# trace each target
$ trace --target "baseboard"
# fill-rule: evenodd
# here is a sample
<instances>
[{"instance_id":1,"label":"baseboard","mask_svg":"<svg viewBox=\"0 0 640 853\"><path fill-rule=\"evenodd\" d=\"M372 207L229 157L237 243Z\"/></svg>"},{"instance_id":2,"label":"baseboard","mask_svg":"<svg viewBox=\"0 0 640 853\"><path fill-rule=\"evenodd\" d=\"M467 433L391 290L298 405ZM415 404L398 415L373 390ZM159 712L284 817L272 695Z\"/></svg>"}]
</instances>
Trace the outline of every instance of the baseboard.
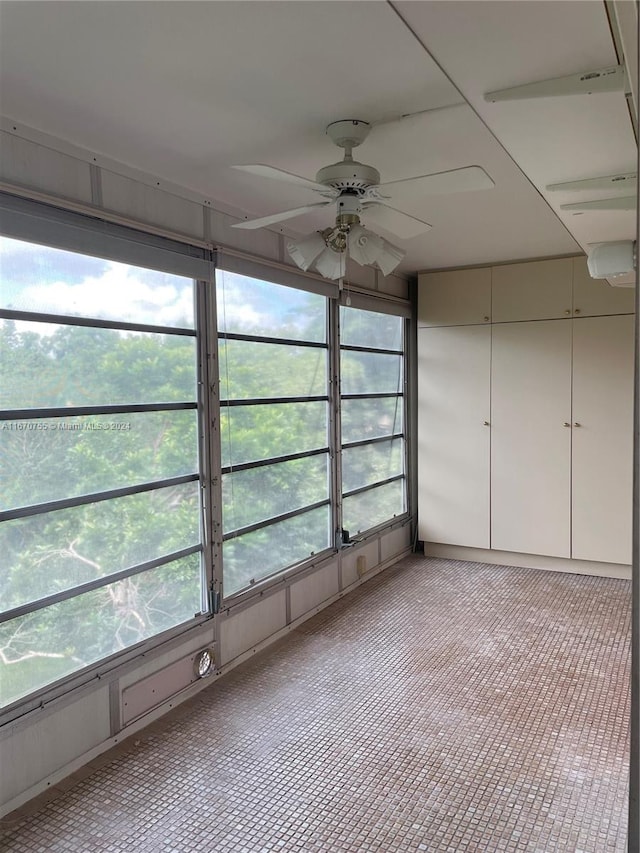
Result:
<instances>
[{"instance_id":1,"label":"baseboard","mask_svg":"<svg viewBox=\"0 0 640 853\"><path fill-rule=\"evenodd\" d=\"M527 568L534 568L549 571L564 572L587 575L630 580L632 576L630 565L570 559L495 550L474 548L461 546L424 542L424 555L436 557Z\"/></svg>"}]
</instances>

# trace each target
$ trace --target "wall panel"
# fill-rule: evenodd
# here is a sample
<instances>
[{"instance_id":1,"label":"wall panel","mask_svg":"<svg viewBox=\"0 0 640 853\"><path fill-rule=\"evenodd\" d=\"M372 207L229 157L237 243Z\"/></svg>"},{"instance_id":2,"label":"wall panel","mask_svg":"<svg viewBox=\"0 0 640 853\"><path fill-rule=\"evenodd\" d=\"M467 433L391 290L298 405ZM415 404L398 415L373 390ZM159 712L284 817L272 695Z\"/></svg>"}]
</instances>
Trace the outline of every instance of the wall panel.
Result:
<instances>
[{"instance_id":1,"label":"wall panel","mask_svg":"<svg viewBox=\"0 0 640 853\"><path fill-rule=\"evenodd\" d=\"M286 613L286 593L284 589L276 593L264 597L258 602L254 603L237 613L222 620L220 624L220 665L224 665L286 626L287 622Z\"/></svg>"},{"instance_id":2,"label":"wall panel","mask_svg":"<svg viewBox=\"0 0 640 853\"><path fill-rule=\"evenodd\" d=\"M339 592L338 564L337 560L292 584L290 588L290 617L292 622Z\"/></svg>"},{"instance_id":3,"label":"wall panel","mask_svg":"<svg viewBox=\"0 0 640 853\"><path fill-rule=\"evenodd\" d=\"M0 135L0 177L3 181L33 188L42 192L47 192L80 202L91 203L92 198L90 165L74 158L36 144L1 130Z\"/></svg>"},{"instance_id":4,"label":"wall panel","mask_svg":"<svg viewBox=\"0 0 640 853\"><path fill-rule=\"evenodd\" d=\"M0 741L0 802L7 802L78 757L109 737L110 733L109 706L109 685L102 686L72 703L60 703L59 710L35 711L32 716L33 721L28 727L23 724L8 727Z\"/></svg>"}]
</instances>

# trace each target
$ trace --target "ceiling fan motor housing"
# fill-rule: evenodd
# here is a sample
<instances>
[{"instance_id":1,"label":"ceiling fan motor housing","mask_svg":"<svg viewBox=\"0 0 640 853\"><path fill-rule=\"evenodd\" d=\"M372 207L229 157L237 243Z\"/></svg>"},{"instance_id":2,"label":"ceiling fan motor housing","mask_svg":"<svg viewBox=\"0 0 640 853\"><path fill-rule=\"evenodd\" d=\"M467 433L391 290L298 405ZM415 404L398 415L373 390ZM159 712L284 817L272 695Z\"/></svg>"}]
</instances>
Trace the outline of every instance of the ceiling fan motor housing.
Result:
<instances>
[{"instance_id":1,"label":"ceiling fan motor housing","mask_svg":"<svg viewBox=\"0 0 640 853\"><path fill-rule=\"evenodd\" d=\"M318 170L316 177L317 182L338 190L353 190L364 192L368 187L378 185L380 181L380 174L374 167L354 161L344 160Z\"/></svg>"}]
</instances>

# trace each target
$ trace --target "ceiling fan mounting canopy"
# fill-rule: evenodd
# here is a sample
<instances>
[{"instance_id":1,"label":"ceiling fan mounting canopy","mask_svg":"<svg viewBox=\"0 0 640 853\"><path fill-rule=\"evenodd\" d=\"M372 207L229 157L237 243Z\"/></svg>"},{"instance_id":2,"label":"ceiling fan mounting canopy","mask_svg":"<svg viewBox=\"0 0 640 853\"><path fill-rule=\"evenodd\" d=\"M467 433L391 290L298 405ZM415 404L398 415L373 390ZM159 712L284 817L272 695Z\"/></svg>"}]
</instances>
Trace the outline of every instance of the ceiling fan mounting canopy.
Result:
<instances>
[{"instance_id":1,"label":"ceiling fan mounting canopy","mask_svg":"<svg viewBox=\"0 0 640 853\"><path fill-rule=\"evenodd\" d=\"M349 150L361 144L367 137L371 127L368 122L352 119L354 120L342 120L334 122L328 125L326 129L327 134L338 147L341 147Z\"/></svg>"}]
</instances>

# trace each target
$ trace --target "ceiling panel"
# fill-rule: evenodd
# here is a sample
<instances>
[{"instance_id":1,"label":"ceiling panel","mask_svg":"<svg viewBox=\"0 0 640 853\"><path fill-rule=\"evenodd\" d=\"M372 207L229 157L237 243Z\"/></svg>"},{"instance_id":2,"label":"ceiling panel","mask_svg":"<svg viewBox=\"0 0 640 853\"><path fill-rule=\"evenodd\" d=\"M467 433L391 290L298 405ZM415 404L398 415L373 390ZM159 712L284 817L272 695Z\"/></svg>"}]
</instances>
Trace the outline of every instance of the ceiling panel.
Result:
<instances>
[{"instance_id":1,"label":"ceiling panel","mask_svg":"<svg viewBox=\"0 0 640 853\"><path fill-rule=\"evenodd\" d=\"M483 92L616 61L603 4L596 2L410 2L393 4L363 0L332 2L12 2L0 2L0 107L3 114L36 129L120 161L257 216L309 202L308 192L230 170L232 164L263 162L308 177L342 156L323 132L329 122L349 117L378 123L355 156L377 168L386 181L470 165L481 165L497 184L493 190L449 196L406 196L401 206L433 225L431 233L407 242L404 271L576 252L576 243L540 193L546 183L600 172L615 161L614 171L629 170L634 147L623 99L600 95L599 105L484 104ZM593 214L564 218L580 241L596 220ZM320 221L310 216L287 223L286 233L303 233ZM616 219L605 215L610 233L621 231ZM394 5L418 36L419 40L394 9Z\"/></svg>"},{"instance_id":2,"label":"ceiling panel","mask_svg":"<svg viewBox=\"0 0 640 853\"><path fill-rule=\"evenodd\" d=\"M589 243L634 238L636 212L562 212L560 204L604 197L606 193L553 193L546 191L547 184L636 171L637 148L624 92L489 103L483 97L488 92L618 64L604 3L570 0L566 2L469 2L397 3L396 7L494 135L498 138L586 251Z\"/></svg>"}]
</instances>

